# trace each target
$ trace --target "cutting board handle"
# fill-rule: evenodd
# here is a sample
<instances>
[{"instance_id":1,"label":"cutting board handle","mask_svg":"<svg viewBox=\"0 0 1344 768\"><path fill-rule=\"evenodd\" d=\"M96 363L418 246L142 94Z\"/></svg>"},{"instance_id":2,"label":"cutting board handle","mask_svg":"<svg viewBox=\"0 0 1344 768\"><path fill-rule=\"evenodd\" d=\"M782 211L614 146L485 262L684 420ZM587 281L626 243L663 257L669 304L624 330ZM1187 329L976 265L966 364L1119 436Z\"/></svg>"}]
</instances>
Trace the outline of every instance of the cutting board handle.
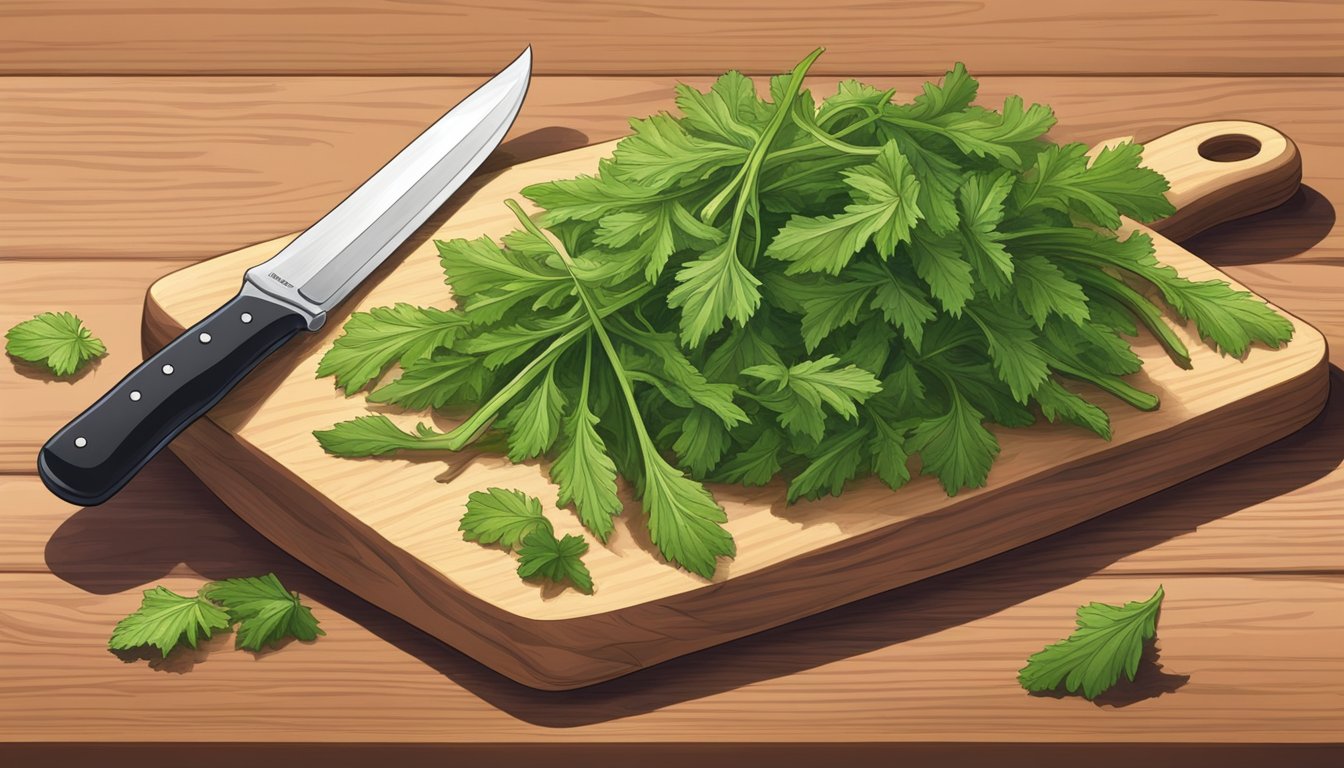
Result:
<instances>
[{"instance_id":1,"label":"cutting board handle","mask_svg":"<svg viewBox=\"0 0 1344 768\"><path fill-rule=\"evenodd\" d=\"M1218 224L1273 208L1289 199L1300 186L1302 167L1299 153L1292 139L1270 126L1250 121L1228 120L1191 124L1144 143L1143 163L1163 174L1172 185L1167 197L1177 210L1175 214L1149 226L1172 240L1181 241Z\"/></svg>"}]
</instances>

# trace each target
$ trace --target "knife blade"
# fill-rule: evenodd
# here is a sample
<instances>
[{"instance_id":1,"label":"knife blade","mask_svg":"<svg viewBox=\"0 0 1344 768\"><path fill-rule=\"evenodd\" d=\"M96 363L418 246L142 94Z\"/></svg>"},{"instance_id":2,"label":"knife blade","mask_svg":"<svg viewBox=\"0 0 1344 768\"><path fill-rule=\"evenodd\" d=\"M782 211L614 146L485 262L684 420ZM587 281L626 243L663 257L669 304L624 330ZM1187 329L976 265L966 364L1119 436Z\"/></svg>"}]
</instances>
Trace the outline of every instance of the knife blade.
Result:
<instances>
[{"instance_id":1,"label":"knife blade","mask_svg":"<svg viewBox=\"0 0 1344 768\"><path fill-rule=\"evenodd\" d=\"M318 331L330 310L343 300L468 179L504 138L522 106L531 74L531 47L434 123L327 214L269 260L247 270L237 295L142 363L51 438L38 453L38 473L49 490L66 501L87 506L101 504L122 488L142 467L184 429L212 407L263 360L301 331Z\"/></svg>"}]
</instances>

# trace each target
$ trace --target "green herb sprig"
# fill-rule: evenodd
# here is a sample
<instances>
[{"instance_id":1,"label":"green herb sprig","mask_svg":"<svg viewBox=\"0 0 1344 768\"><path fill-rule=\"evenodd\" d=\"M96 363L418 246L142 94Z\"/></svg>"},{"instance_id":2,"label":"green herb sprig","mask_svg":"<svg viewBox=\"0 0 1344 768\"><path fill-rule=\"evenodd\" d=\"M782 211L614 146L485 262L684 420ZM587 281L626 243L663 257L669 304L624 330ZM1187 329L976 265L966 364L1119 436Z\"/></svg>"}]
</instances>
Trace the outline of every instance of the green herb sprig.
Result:
<instances>
[{"instance_id":1,"label":"green herb sprig","mask_svg":"<svg viewBox=\"0 0 1344 768\"><path fill-rule=\"evenodd\" d=\"M707 578L737 549L706 482L758 485L783 477L789 501L840 493L854 479L873 474L895 490L917 471L937 477L948 494L984 485L1000 446L987 424L1024 428L1042 418L1076 424L1109 440L1110 422L1102 407L1063 383L1081 380L1141 410L1158 408L1158 398L1126 379L1143 365L1127 339L1146 327L1178 363L1189 366L1189 352L1167 325L1156 295L1223 352L1240 357L1254 342L1277 348L1292 337L1292 325L1259 300L1220 281L1191 282L1156 260L1151 237L1141 232L1117 237L1122 215L1146 223L1172 214L1165 178L1141 165L1141 146L1121 143L1089 158L1082 144L1055 145L1044 137L1056 120L1050 108L1009 96L998 110L974 104L979 85L960 64L905 103L886 91L849 79L819 104L801 84L818 51L770 82L766 99L744 75L728 71L706 92L677 86L678 110L631 121L631 132L592 175L537 184L522 191L541 213L507 202L520 224L497 243L489 237L437 243L456 308L443 310L400 305L354 314L318 369L349 394L372 385L395 362L401 375L371 391L369 401L413 409L466 407L470 414L455 430L403 432L383 415L364 416L315 433L328 452L344 456L380 455L402 450L460 450L489 433L503 436L512 462L546 457L562 504L570 504L596 540L606 542L618 513L617 476L634 486L656 547L667 561Z\"/></svg>"},{"instance_id":2,"label":"green herb sprig","mask_svg":"<svg viewBox=\"0 0 1344 768\"><path fill-rule=\"evenodd\" d=\"M206 583L195 596L180 595L161 586L144 591L140 608L116 624L108 645L112 650L128 650L143 646L155 647L165 659L173 649L183 644L196 649L199 639L212 637L214 632L237 626L236 648L256 651L291 637L307 642L325 634L308 606L303 605L297 593L286 590L274 573L258 577L236 578Z\"/></svg>"}]
</instances>

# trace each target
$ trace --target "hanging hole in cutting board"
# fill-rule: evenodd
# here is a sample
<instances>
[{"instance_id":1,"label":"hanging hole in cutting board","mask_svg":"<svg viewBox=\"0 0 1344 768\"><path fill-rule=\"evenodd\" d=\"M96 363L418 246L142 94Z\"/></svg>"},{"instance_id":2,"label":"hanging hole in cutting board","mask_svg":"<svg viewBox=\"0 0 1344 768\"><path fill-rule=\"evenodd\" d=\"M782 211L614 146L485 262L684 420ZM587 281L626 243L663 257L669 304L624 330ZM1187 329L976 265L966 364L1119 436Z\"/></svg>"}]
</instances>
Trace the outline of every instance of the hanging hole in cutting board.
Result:
<instances>
[{"instance_id":1,"label":"hanging hole in cutting board","mask_svg":"<svg viewBox=\"0 0 1344 768\"><path fill-rule=\"evenodd\" d=\"M1202 142L1198 148L1199 155L1208 160L1216 162L1234 162L1248 159L1256 156L1261 151L1261 143L1255 138L1242 134L1229 134L1209 138Z\"/></svg>"}]
</instances>

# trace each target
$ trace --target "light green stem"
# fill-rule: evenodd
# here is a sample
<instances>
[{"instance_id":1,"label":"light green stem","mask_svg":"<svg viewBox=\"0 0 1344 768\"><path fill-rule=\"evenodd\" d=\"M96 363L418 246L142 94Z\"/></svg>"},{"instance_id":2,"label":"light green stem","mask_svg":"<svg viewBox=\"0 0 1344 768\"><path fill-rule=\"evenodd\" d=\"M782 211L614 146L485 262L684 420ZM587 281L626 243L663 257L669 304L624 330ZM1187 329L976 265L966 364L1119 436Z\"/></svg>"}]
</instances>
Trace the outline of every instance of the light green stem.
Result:
<instances>
[{"instance_id":1,"label":"light green stem","mask_svg":"<svg viewBox=\"0 0 1344 768\"><path fill-rule=\"evenodd\" d=\"M473 440L484 426L513 398L520 393L538 375L544 371L576 340L588 332L588 328L582 326L573 329L555 339L542 354L535 357L504 387L498 391L465 421L446 435L446 443L451 450L460 450Z\"/></svg>"},{"instance_id":2,"label":"light green stem","mask_svg":"<svg viewBox=\"0 0 1344 768\"><path fill-rule=\"evenodd\" d=\"M806 121L798 121L797 124L818 141L826 146L846 154L866 156L875 156L879 154L881 148L871 147L861 147L840 141L825 133L822 129Z\"/></svg>"},{"instance_id":3,"label":"light green stem","mask_svg":"<svg viewBox=\"0 0 1344 768\"><path fill-rule=\"evenodd\" d=\"M820 56L824 49L818 48L795 67L792 73L787 91L779 103L773 116L737 174L702 210L702 220L712 224L732 196L737 194L737 201L734 212L734 221L729 237L736 237L740 232L741 218L760 171L761 165L770 146L789 113L802 81L813 62Z\"/></svg>"},{"instance_id":4,"label":"light green stem","mask_svg":"<svg viewBox=\"0 0 1344 768\"><path fill-rule=\"evenodd\" d=\"M624 396L646 460L650 452L656 450L639 413L638 406L629 382L629 376L621 364L602 320L602 316L589 296L586 288L574 272L574 264L569 254L562 248L552 246L552 250L561 260L573 281L578 298L589 316L591 327L601 343ZM550 242L531 219L511 198L505 202L515 214L524 228L542 240Z\"/></svg>"}]
</instances>

